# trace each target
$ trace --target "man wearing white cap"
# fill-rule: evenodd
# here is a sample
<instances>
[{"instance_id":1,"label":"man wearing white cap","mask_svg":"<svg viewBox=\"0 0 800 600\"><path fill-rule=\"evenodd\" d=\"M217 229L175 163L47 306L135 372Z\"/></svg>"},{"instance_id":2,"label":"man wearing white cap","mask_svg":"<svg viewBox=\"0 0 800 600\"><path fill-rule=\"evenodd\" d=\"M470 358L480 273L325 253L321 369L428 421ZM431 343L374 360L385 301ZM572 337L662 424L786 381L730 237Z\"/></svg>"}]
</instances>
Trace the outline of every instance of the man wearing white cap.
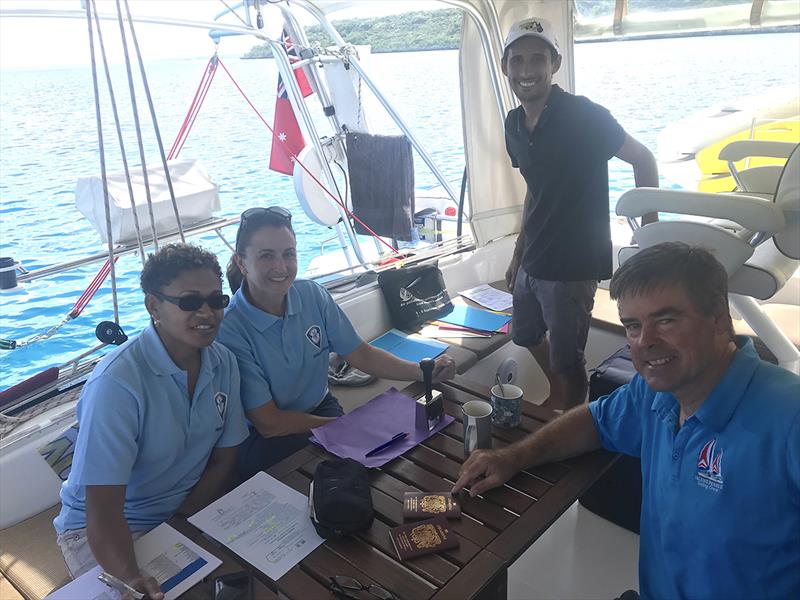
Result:
<instances>
[{"instance_id":1,"label":"man wearing white cap","mask_svg":"<svg viewBox=\"0 0 800 600\"><path fill-rule=\"evenodd\" d=\"M605 108L552 84L552 77L561 66L560 50L551 23L535 17L522 20L512 26L505 41L502 69L522 106L510 111L505 122L506 147L514 167L519 168L527 184L522 228L505 278L514 297L514 332L514 342L529 349L550 382L549 406L563 410L583 402L587 387L584 354L597 282L612 275L612 248L609 217L608 160L615 156L633 165L636 187L658 187L657 165L651 151L627 134ZM647 215L645 222L657 219L657 215Z\"/></svg>"}]
</instances>

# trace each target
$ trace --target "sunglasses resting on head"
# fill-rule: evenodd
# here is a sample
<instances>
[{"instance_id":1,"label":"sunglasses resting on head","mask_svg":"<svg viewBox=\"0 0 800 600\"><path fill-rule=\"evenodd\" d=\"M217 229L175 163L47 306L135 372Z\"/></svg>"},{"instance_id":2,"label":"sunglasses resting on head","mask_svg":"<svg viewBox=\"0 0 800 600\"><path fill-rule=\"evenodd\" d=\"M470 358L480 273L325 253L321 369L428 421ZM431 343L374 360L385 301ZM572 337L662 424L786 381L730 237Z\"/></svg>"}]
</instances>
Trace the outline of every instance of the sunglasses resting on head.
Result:
<instances>
[{"instance_id":1,"label":"sunglasses resting on head","mask_svg":"<svg viewBox=\"0 0 800 600\"><path fill-rule=\"evenodd\" d=\"M248 209L241 213L239 227L236 236L236 249L240 251L239 244L242 231L247 227L248 221L252 221L258 218L270 215L278 217L286 222L291 229L292 214L288 210L280 206L270 206L268 207L255 207Z\"/></svg>"}]
</instances>

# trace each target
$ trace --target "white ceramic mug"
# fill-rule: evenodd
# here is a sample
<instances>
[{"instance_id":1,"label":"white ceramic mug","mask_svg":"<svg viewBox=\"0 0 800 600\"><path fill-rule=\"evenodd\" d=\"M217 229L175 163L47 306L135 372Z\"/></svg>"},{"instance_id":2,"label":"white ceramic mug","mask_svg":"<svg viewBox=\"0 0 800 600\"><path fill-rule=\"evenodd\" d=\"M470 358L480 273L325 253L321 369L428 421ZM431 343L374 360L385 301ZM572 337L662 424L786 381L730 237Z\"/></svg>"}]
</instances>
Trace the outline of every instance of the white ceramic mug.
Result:
<instances>
[{"instance_id":1,"label":"white ceramic mug","mask_svg":"<svg viewBox=\"0 0 800 600\"><path fill-rule=\"evenodd\" d=\"M479 400L467 401L462 406L464 433L464 446L465 456L468 456L474 449L490 449L492 446L492 433L491 429L492 421L492 405L487 402Z\"/></svg>"}]
</instances>

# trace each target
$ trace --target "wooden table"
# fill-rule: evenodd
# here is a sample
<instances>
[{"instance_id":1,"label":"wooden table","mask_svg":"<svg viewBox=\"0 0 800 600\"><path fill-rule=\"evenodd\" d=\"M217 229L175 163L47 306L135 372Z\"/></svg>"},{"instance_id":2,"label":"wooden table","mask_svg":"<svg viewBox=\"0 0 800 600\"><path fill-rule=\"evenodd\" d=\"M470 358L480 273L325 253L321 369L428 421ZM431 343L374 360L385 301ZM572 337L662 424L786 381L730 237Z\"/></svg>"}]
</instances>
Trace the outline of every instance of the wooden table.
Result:
<instances>
[{"instance_id":1,"label":"wooden table","mask_svg":"<svg viewBox=\"0 0 800 600\"><path fill-rule=\"evenodd\" d=\"M350 575L364 584L376 583L392 592L399 600L450 599L494 599L507 597L507 568L615 461L615 455L602 450L560 463L545 465L519 473L505 485L475 498L462 497L462 519L449 521L460 542L459 548L402 562L397 559L388 530L402 523L402 499L405 491L449 491L456 479L463 458L463 429L460 405L469 400L479 399L488 400L489 388L458 378L452 382L436 386L445 395L445 411L457 420L441 432L380 468L369 470L376 517L371 529L342 540L328 540L276 582L257 572L257 577L281 597L302 600L334 597L327 587L328 577L335 575ZM269 469L268 473L307 496L316 465L332 455L317 447L309 446ZM494 448L502 447L538 429L555 416L551 411L526 402L521 427L514 429L493 428ZM422 394L422 384L416 383L403 390L414 398ZM186 524L179 529L186 534L193 526ZM197 531L191 539L203 538Z\"/></svg>"}]
</instances>

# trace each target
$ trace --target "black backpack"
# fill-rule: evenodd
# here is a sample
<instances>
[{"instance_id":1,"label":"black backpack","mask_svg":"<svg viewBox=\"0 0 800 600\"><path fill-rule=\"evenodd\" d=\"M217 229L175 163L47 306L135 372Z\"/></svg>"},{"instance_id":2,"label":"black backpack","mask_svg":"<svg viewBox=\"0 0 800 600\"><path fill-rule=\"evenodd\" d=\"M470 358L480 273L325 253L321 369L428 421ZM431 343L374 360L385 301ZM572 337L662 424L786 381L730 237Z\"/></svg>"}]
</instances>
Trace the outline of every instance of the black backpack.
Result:
<instances>
[{"instance_id":1,"label":"black backpack","mask_svg":"<svg viewBox=\"0 0 800 600\"><path fill-rule=\"evenodd\" d=\"M366 467L351 459L335 459L321 462L316 468L313 479L311 498L312 510L311 519L318 534L324 538L340 538L361 530L369 529L374 517L374 512Z\"/></svg>"}]
</instances>

